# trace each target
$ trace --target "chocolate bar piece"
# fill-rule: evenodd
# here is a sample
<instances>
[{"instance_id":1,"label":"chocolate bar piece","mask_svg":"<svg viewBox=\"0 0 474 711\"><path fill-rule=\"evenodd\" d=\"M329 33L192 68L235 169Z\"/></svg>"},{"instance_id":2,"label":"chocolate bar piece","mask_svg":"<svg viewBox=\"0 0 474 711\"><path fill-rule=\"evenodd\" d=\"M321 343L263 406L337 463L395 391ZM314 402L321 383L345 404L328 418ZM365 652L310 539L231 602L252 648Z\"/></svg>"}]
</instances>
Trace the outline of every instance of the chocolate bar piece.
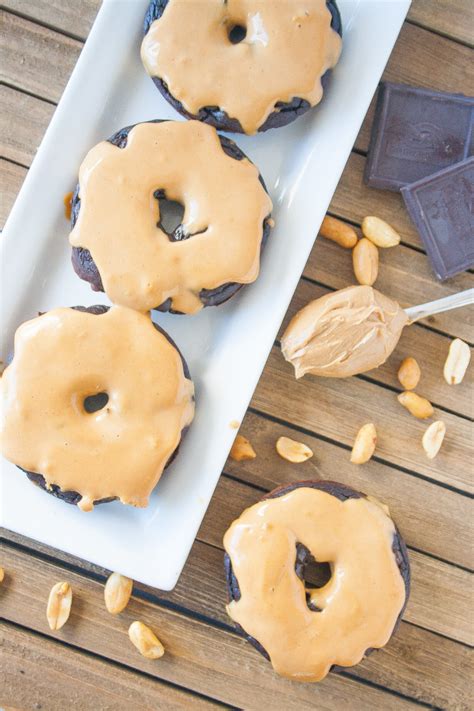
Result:
<instances>
[{"instance_id":1,"label":"chocolate bar piece","mask_svg":"<svg viewBox=\"0 0 474 711\"><path fill-rule=\"evenodd\" d=\"M437 277L443 280L474 266L474 156L457 164L402 188L401 192L409 213L422 239Z\"/></svg>"},{"instance_id":2,"label":"chocolate bar piece","mask_svg":"<svg viewBox=\"0 0 474 711\"><path fill-rule=\"evenodd\" d=\"M474 97L440 92L387 82L380 85L364 179L369 186L396 191L404 186L465 159L474 154Z\"/></svg>"}]
</instances>

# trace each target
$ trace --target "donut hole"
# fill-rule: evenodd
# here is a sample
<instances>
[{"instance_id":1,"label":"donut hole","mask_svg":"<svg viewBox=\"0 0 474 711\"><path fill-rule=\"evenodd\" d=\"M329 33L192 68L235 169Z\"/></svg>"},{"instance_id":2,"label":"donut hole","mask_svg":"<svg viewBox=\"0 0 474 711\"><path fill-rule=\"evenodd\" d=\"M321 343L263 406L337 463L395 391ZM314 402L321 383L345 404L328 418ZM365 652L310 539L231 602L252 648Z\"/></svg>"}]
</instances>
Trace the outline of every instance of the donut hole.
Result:
<instances>
[{"instance_id":1,"label":"donut hole","mask_svg":"<svg viewBox=\"0 0 474 711\"><path fill-rule=\"evenodd\" d=\"M187 238L190 235L186 235L183 229L182 223L184 216L185 208L183 204L178 201L171 200L167 198L164 190L156 190L154 196L158 201L160 218L157 226L167 234L171 241L179 241Z\"/></svg>"},{"instance_id":2,"label":"donut hole","mask_svg":"<svg viewBox=\"0 0 474 711\"><path fill-rule=\"evenodd\" d=\"M332 576L332 570L329 562L317 562L307 547L300 543L297 543L296 549L295 570L296 574L303 583L307 591L306 596L306 601L308 608L312 611L320 611L320 609L313 605L310 600L310 590L324 587L330 580Z\"/></svg>"},{"instance_id":3,"label":"donut hole","mask_svg":"<svg viewBox=\"0 0 474 711\"><path fill-rule=\"evenodd\" d=\"M83 403L84 409L87 413L91 414L101 410L106 406L109 400L109 395L105 392L99 392L99 393L88 396L84 399Z\"/></svg>"},{"instance_id":4,"label":"donut hole","mask_svg":"<svg viewBox=\"0 0 474 711\"><path fill-rule=\"evenodd\" d=\"M228 31L228 37L230 42L235 45L243 41L247 34L247 30L244 26L239 24L235 24L230 27Z\"/></svg>"}]
</instances>

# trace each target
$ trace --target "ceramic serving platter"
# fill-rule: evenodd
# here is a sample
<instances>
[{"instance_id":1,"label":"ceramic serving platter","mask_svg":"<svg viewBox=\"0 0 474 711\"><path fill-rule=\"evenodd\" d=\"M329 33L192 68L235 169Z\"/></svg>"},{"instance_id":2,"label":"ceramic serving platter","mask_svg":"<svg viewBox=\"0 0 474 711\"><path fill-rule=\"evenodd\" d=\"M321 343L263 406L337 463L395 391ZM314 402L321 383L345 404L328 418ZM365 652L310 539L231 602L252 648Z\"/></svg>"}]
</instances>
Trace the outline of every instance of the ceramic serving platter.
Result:
<instances>
[{"instance_id":1,"label":"ceramic serving platter","mask_svg":"<svg viewBox=\"0 0 474 711\"><path fill-rule=\"evenodd\" d=\"M135 509L114 502L86 514L34 487L14 465L1 460L1 524L7 528L157 588L169 590L176 584L225 462L236 432L229 423L242 420L361 124L408 9L410 0L340 0L344 37L343 57L333 74L322 105L289 126L254 137L232 136L260 169L273 199L276 225L265 250L259 279L222 307L205 309L194 317L156 314L152 317L170 333L184 353L196 385L197 415L177 457L157 486L146 509ZM106 296L96 294L72 272L67 223L64 216L63 196L75 186L78 167L89 148L121 127L152 118L181 119L161 97L141 65L139 53L143 19L149 0L105 0L13 209L1 239L1 265L2 359L11 351L14 332L21 322L55 306L107 303Z\"/></svg>"}]
</instances>

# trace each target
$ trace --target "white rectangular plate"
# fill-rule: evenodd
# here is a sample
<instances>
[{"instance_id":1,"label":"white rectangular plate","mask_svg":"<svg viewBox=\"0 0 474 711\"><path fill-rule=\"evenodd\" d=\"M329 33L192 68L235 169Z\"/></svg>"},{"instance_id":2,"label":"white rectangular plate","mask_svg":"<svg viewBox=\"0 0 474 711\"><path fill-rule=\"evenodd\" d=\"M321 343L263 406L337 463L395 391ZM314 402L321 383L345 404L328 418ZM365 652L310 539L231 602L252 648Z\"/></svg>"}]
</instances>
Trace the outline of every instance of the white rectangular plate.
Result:
<instances>
[{"instance_id":1,"label":"white rectangular plate","mask_svg":"<svg viewBox=\"0 0 474 711\"><path fill-rule=\"evenodd\" d=\"M156 319L178 343L187 360L196 385L197 415L178 457L157 486L146 509L135 509L114 503L98 507L87 514L48 495L31 484L14 465L1 460L1 524L7 528L147 584L169 591L176 584L225 462L235 434L229 423L242 419L313 244L316 235L409 6L410 0L339 0L344 28L343 54L321 106L289 126L254 137L233 137L260 169L273 199L276 224L265 250L260 278L227 304L190 317L155 314ZM93 292L72 272L67 224L63 212L63 195L75 186L79 166L88 149L123 126L154 118L180 118L160 95L142 67L139 54L143 19L149 0L106 0L101 10L14 207L1 240L3 356L11 349L14 331L21 322L51 307L106 302L106 297Z\"/></svg>"}]
</instances>

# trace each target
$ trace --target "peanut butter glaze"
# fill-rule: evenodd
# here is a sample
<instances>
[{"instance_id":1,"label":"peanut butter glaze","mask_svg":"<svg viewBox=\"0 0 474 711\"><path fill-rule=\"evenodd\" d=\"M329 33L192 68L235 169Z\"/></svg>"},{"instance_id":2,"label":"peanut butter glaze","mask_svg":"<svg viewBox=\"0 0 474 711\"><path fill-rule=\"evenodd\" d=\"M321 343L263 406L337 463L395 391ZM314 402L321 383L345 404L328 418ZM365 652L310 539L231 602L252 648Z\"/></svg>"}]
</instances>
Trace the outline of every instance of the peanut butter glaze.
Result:
<instances>
[{"instance_id":1,"label":"peanut butter glaze","mask_svg":"<svg viewBox=\"0 0 474 711\"><path fill-rule=\"evenodd\" d=\"M104 314L96 315L67 308L58 308L23 324L16 332L14 358L0 379L0 390L2 403L0 441L3 455L23 469L42 474L49 489L54 483L64 491L77 491L82 497L77 505L84 511L92 510L94 501L116 496L125 504L142 507L147 505L149 495L159 479L168 460L179 444L182 430L191 423L194 414L193 383L185 377L181 358L177 350L162 333L156 330L148 316L117 305ZM102 392L108 395L107 405L94 413L86 412L84 398Z\"/></svg>"},{"instance_id":2,"label":"peanut butter glaze","mask_svg":"<svg viewBox=\"0 0 474 711\"><path fill-rule=\"evenodd\" d=\"M126 147L120 148L105 141L92 148L81 165L79 179L81 204L78 219L70 235L71 245L88 249L99 271L104 289L113 302L144 312L161 305L170 297L174 311L193 313L203 308L199 295L202 289L212 289L229 282L244 284L254 281L258 276L264 219L271 213L272 203L260 182L257 168L247 159L235 160L224 153L215 129L196 121L183 122L140 123L130 130ZM159 204L153 194L164 189L167 199L184 204L183 231L188 238L173 242L159 226Z\"/></svg>"},{"instance_id":3,"label":"peanut butter glaze","mask_svg":"<svg viewBox=\"0 0 474 711\"><path fill-rule=\"evenodd\" d=\"M384 363L397 345L403 329L408 324L408 317L399 304L369 286L352 286L326 295L309 303L294 316L282 337L281 345L284 358L294 365L296 379L307 373L328 377L346 377L367 371Z\"/></svg>"},{"instance_id":4,"label":"peanut butter glaze","mask_svg":"<svg viewBox=\"0 0 474 711\"><path fill-rule=\"evenodd\" d=\"M224 546L230 558L241 596L226 607L230 617L263 646L269 655L274 669L281 675L299 681L319 681L325 677L332 665L351 666L358 663L369 648L380 648L388 642L405 601L406 589L392 549L396 527L380 505L365 498L352 498L342 501L327 492L302 486L280 497L265 500L249 508L231 525L224 538ZM296 543L305 545L317 561L331 563L332 578L321 588L307 591L295 572ZM306 592L319 611L309 610L306 600Z\"/></svg>"},{"instance_id":5,"label":"peanut butter glaze","mask_svg":"<svg viewBox=\"0 0 474 711\"><path fill-rule=\"evenodd\" d=\"M182 0L169 0L162 16L153 22L142 43L141 54L146 71L153 77L158 77L165 82L174 98L178 99L188 112L195 115L204 107L219 107L231 118L238 119L244 131L249 134L255 133L274 109L277 102L288 102L297 96L315 106L322 98L321 76L337 63L341 49L341 38L331 27L331 15L324 0ZM232 44L228 34L236 25L246 28L246 37L237 44Z\"/></svg>"}]
</instances>

